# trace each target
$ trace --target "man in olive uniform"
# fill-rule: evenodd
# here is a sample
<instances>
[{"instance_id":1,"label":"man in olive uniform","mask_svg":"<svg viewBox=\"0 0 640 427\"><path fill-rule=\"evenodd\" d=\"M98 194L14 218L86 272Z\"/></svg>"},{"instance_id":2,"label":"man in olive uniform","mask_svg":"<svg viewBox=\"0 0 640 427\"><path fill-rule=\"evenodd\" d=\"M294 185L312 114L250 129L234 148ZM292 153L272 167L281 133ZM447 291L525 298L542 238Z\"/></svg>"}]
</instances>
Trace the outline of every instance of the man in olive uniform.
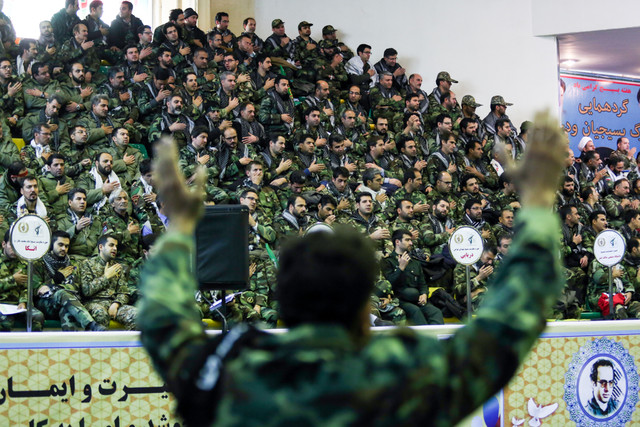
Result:
<instances>
[{"instance_id":1,"label":"man in olive uniform","mask_svg":"<svg viewBox=\"0 0 640 427\"><path fill-rule=\"evenodd\" d=\"M34 273L40 286L34 290L35 296L35 305L42 310L46 318L60 319L62 331L70 331L86 330L93 331L105 331L105 327L95 322L91 315L78 299L79 290L76 281L76 267L72 264L67 252L70 244L70 237L65 231L53 231L51 238L51 249L34 267Z\"/></svg>"},{"instance_id":2,"label":"man in olive uniform","mask_svg":"<svg viewBox=\"0 0 640 427\"><path fill-rule=\"evenodd\" d=\"M68 201L68 207L64 215L58 216L57 221L59 229L65 231L70 237L68 252L72 259L77 260L83 260L94 255L98 240L103 230L102 221L94 212L92 208L88 206L87 199L87 191L82 188L72 188L69 192L67 197Z\"/></svg>"},{"instance_id":3,"label":"man in olive uniform","mask_svg":"<svg viewBox=\"0 0 640 427\"><path fill-rule=\"evenodd\" d=\"M65 214L68 207L68 192L75 187L75 181L66 175L66 164L64 156L57 153L52 153L46 161L46 171L44 175L39 178L40 184L40 196L42 200L49 208L50 216L56 218ZM88 198L87 203L92 204L101 200L103 196L101 189L93 189L88 192Z\"/></svg>"},{"instance_id":4,"label":"man in olive uniform","mask_svg":"<svg viewBox=\"0 0 640 427\"><path fill-rule=\"evenodd\" d=\"M179 151L179 161L178 165L187 180L191 183L195 181L195 174L199 165L207 169L207 181L205 185L206 196L206 200L215 202L217 204L226 203L229 199L227 193L218 186L220 173L215 152L210 149L208 142L208 133L206 128L197 125L193 130L191 136L191 142Z\"/></svg>"},{"instance_id":5,"label":"man in olive uniform","mask_svg":"<svg viewBox=\"0 0 640 427\"><path fill-rule=\"evenodd\" d=\"M444 324L442 312L437 308L428 302L428 287L420 263L411 257L410 253L413 248L413 238L411 232L405 229L399 229L393 232L391 239L394 245L394 252L382 260L382 269L386 279L392 284L394 291L400 301L400 307L406 312L408 321L413 325L438 324Z\"/></svg>"},{"instance_id":6,"label":"man in olive uniform","mask_svg":"<svg viewBox=\"0 0 640 427\"><path fill-rule=\"evenodd\" d=\"M98 324L108 328L110 319L122 323L127 330L134 330L136 326L136 307L128 305L130 296L127 279L126 265L116 261L118 250L118 240L111 235L105 234L98 241L98 254L80 265L78 273L80 277L82 298L83 303Z\"/></svg>"}]
</instances>

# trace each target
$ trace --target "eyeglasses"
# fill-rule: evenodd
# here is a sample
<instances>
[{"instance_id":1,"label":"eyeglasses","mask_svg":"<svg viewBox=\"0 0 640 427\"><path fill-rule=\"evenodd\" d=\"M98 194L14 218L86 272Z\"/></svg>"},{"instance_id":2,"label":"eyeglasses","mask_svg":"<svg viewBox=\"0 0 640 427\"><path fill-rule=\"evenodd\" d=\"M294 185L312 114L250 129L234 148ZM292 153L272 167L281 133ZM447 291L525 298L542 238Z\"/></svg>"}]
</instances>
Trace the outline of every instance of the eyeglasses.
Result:
<instances>
[{"instance_id":1,"label":"eyeglasses","mask_svg":"<svg viewBox=\"0 0 640 427\"><path fill-rule=\"evenodd\" d=\"M600 380L596 382L602 387L606 387L608 386L610 387L615 386L616 382L615 380L608 381L604 380Z\"/></svg>"},{"instance_id":2,"label":"eyeglasses","mask_svg":"<svg viewBox=\"0 0 640 427\"><path fill-rule=\"evenodd\" d=\"M353 95L361 95L361 93L359 92L349 91L348 94Z\"/></svg>"},{"instance_id":3,"label":"eyeglasses","mask_svg":"<svg viewBox=\"0 0 640 427\"><path fill-rule=\"evenodd\" d=\"M233 141L238 139L238 137L237 136L234 136L230 137L225 137L224 139L227 141Z\"/></svg>"},{"instance_id":4,"label":"eyeglasses","mask_svg":"<svg viewBox=\"0 0 640 427\"><path fill-rule=\"evenodd\" d=\"M6 70L11 69L11 66L6 65L4 66L0 66L0 69Z\"/></svg>"}]
</instances>

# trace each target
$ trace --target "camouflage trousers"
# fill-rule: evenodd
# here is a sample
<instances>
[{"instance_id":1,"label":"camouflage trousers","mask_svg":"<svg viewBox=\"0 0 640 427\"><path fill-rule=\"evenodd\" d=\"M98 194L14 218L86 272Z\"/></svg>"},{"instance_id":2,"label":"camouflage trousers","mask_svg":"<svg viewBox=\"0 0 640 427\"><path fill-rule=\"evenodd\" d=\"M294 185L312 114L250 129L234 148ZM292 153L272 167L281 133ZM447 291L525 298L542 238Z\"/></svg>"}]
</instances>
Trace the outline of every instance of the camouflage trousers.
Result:
<instances>
[{"instance_id":1,"label":"camouflage trousers","mask_svg":"<svg viewBox=\"0 0 640 427\"><path fill-rule=\"evenodd\" d=\"M407 316L403 309L399 307L399 302L397 298L393 298L390 303L383 307L381 307L381 302L380 298L376 296L372 296L371 301L371 313L381 319L393 322L395 325L402 326L407 324Z\"/></svg>"},{"instance_id":2,"label":"camouflage trousers","mask_svg":"<svg viewBox=\"0 0 640 427\"><path fill-rule=\"evenodd\" d=\"M26 312L7 316L0 315L0 332L9 332L13 328L16 321L24 322L26 324L27 315ZM32 316L32 331L42 331L44 324L44 314L39 310L35 307L33 307Z\"/></svg>"},{"instance_id":3,"label":"camouflage trousers","mask_svg":"<svg viewBox=\"0 0 640 427\"><path fill-rule=\"evenodd\" d=\"M108 311L113 301L105 300L92 300L86 302L85 306L96 322L101 325L108 328L111 318L109 315ZM127 305L126 304L120 306L114 320L120 323L128 330L136 330L136 324L137 310L135 306Z\"/></svg>"},{"instance_id":4,"label":"camouflage trousers","mask_svg":"<svg viewBox=\"0 0 640 427\"><path fill-rule=\"evenodd\" d=\"M255 271L250 278L250 288L241 294L239 300L240 305L239 307L243 314L244 319L250 323L261 322L272 328L276 327L278 318L277 305L273 298L276 282L276 271L273 262L270 260L266 251L261 249L251 251L250 256L251 263L256 265ZM258 312L255 308L256 305L260 307Z\"/></svg>"},{"instance_id":5,"label":"camouflage trousers","mask_svg":"<svg viewBox=\"0 0 640 427\"><path fill-rule=\"evenodd\" d=\"M61 323L61 329L64 331L81 331L86 330L88 325L94 320L90 313L82 304L75 295L64 289L54 290L51 295L45 298L36 298L35 304L44 314L45 318L55 320L59 319Z\"/></svg>"}]
</instances>

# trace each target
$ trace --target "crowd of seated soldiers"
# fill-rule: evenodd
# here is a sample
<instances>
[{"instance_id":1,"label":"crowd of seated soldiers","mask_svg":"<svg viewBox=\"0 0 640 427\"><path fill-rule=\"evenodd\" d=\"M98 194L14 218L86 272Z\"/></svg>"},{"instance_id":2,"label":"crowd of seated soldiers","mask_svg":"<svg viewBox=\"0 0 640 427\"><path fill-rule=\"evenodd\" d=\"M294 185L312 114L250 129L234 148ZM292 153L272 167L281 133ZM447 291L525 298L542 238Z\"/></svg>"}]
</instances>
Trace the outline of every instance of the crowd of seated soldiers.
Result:
<instances>
[{"instance_id":1,"label":"crowd of seated soldiers","mask_svg":"<svg viewBox=\"0 0 640 427\"><path fill-rule=\"evenodd\" d=\"M37 306L47 318L60 318L63 329L89 329L115 320L134 330L138 275L154 242L169 223L155 190L152 158L154 145L163 135L172 137L179 151L178 165L188 185L195 183L198 168L208 171L204 191L205 204L244 204L249 210L250 283L248 289L235 297L227 315L231 321L278 325L277 303L273 298L278 250L290 238L302 235L315 224L352 227L370 237L381 258L380 277L370 303L373 324L438 324L446 317L462 318L468 304L465 267L454 262L447 245L454 228L467 225L481 232L485 249L479 261L471 267L471 310L480 306L514 234L513 223L521 204L508 169L524 155L530 121L516 128L505 113L509 104L500 94L491 97L489 114L482 120L475 112L480 105L470 93L459 101L452 89L457 82L446 70L437 74L433 91L422 90L423 77L400 66L396 49L386 48L381 59L373 64L370 45L361 44L354 51L339 41L333 25L324 25L321 40L310 38L312 22L297 23L297 37L288 37L282 19L271 21L271 34L263 40L256 33L256 20L248 17L243 22L244 32L236 36L228 29L230 16L222 11L215 16L216 26L206 34L197 27L198 14L192 9L170 11L168 22L153 29L134 16L132 3L124 1L110 26L102 21L102 1L92 1L84 21L77 16L78 0L65 0L64 8L40 25L40 38L17 40L9 16L1 15L0 99L2 147L0 151L0 231L4 233L0 301L24 305L26 298L26 266L10 247L8 229L18 217L31 213L45 218L54 234L51 253L37 266L33 293ZM640 254L638 242L640 186L634 154L623 137L604 168L592 141L580 143L581 157L568 156L566 179L558 193L558 211L562 218L567 287L550 317L579 317L583 310L601 311L607 281L604 267L593 259L593 237L606 226L620 230L628 241L628 255L614 274L621 300L616 303L616 317L636 316L635 292ZM57 291L75 304L83 303L94 318L92 322L54 308ZM219 319L220 313L210 308L221 297L216 290L197 293L196 300L204 318ZM12 328L11 315L0 317L3 330ZM11 138L24 140L22 149Z\"/></svg>"}]
</instances>

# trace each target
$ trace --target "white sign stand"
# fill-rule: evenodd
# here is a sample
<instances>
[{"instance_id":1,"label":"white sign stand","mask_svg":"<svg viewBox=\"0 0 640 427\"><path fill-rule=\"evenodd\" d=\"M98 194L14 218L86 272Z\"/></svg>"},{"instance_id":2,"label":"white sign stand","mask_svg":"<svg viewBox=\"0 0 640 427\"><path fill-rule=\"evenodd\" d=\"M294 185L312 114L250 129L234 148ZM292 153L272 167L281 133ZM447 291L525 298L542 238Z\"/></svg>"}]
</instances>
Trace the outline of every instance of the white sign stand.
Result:
<instances>
[{"instance_id":1,"label":"white sign stand","mask_svg":"<svg viewBox=\"0 0 640 427\"><path fill-rule=\"evenodd\" d=\"M626 249L626 243L624 237L618 232L614 230L608 229L602 231L596 236L593 249L596 260L600 263L608 268L609 292L609 297L610 317L615 318L613 298L614 294L613 287L612 268L620 262L624 257Z\"/></svg>"},{"instance_id":2,"label":"white sign stand","mask_svg":"<svg viewBox=\"0 0 640 427\"><path fill-rule=\"evenodd\" d=\"M28 262L28 282L27 289L28 293L27 312L27 332L31 332L32 328L33 295L32 272L32 266L33 262L43 257L49 250L51 242L51 232L49 226L45 220L36 215L29 214L21 217L15 221L11 228L10 235L10 241L13 248L17 255L22 259Z\"/></svg>"},{"instance_id":3,"label":"white sign stand","mask_svg":"<svg viewBox=\"0 0 640 427\"><path fill-rule=\"evenodd\" d=\"M482 254L484 247L482 236L475 228L468 226L464 226L456 229L449 239L449 246L450 252L455 261L465 266L467 291L467 308L469 321L472 317L471 290L470 279L470 266L479 260Z\"/></svg>"}]
</instances>

